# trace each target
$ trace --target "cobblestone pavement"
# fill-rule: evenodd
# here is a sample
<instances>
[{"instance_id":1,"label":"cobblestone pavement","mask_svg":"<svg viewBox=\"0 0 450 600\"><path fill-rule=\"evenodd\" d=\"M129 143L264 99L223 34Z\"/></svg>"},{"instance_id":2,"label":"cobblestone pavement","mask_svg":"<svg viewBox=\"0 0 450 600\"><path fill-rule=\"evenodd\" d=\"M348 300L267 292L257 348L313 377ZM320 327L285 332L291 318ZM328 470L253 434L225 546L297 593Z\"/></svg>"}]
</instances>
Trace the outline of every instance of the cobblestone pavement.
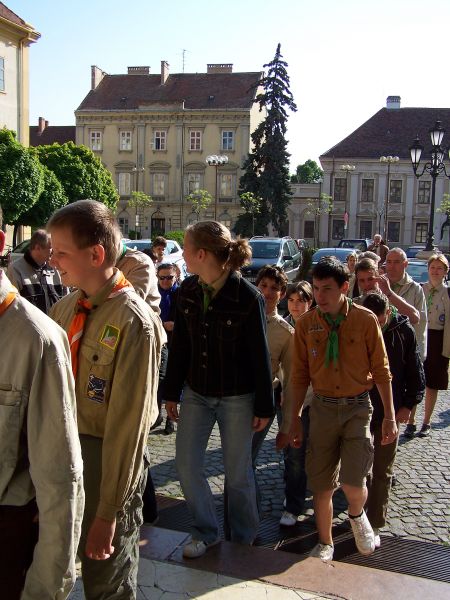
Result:
<instances>
[{"instance_id":1,"label":"cobblestone pavement","mask_svg":"<svg viewBox=\"0 0 450 600\"><path fill-rule=\"evenodd\" d=\"M400 436L395 470L397 482L392 489L386 528L384 533L450 545L450 392L440 392L432 422L432 432L429 438L416 437L410 441ZM274 423L262 447L257 466L257 477L262 496L262 507L265 513L279 517L282 511L284 496L283 467L282 455L275 451L274 441L277 427ZM157 493L174 497L183 497L174 464L175 448L175 435L164 436L162 427L150 433L150 444L152 463L152 475ZM216 426L213 431L208 448L205 468L213 494L220 496L223 492L223 475L219 433ZM342 495L338 491L334 501L336 523L346 519L345 506ZM311 498L309 496L304 518L308 518L313 514ZM422 422L423 407L417 410L418 430Z\"/></svg>"}]
</instances>

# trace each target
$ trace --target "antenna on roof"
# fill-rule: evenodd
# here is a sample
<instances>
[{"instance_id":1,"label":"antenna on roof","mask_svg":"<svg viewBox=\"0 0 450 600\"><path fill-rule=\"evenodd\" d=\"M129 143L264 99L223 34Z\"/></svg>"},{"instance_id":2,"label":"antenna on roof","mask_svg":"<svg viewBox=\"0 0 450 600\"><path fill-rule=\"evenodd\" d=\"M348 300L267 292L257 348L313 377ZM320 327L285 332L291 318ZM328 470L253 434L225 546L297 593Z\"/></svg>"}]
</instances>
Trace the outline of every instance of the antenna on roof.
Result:
<instances>
[{"instance_id":1,"label":"antenna on roof","mask_svg":"<svg viewBox=\"0 0 450 600\"><path fill-rule=\"evenodd\" d=\"M185 56L188 51L187 49L182 49L182 71L184 74L185 70Z\"/></svg>"}]
</instances>

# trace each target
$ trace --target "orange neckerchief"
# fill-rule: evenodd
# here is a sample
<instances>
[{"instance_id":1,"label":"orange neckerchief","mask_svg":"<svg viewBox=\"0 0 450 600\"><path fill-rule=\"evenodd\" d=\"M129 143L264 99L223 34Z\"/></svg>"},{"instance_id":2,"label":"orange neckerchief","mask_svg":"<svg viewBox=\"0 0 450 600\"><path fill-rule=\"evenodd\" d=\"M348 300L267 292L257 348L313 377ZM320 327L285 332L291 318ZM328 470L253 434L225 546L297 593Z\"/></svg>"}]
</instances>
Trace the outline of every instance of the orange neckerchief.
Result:
<instances>
[{"instance_id":1,"label":"orange neckerchief","mask_svg":"<svg viewBox=\"0 0 450 600\"><path fill-rule=\"evenodd\" d=\"M73 374L76 379L78 369L78 354L81 341L84 331L86 321L89 314L93 307L92 303L86 298L80 298L77 302L76 311L69 328L68 337L70 348ZM110 293L108 299L114 297L123 292L134 289L133 287L123 274L119 270L117 280Z\"/></svg>"},{"instance_id":2,"label":"orange neckerchief","mask_svg":"<svg viewBox=\"0 0 450 600\"><path fill-rule=\"evenodd\" d=\"M7 309L15 299L19 292L15 289L17 288L12 287L11 291L8 292L5 299L1 302L0 307L0 315L2 315Z\"/></svg>"}]
</instances>

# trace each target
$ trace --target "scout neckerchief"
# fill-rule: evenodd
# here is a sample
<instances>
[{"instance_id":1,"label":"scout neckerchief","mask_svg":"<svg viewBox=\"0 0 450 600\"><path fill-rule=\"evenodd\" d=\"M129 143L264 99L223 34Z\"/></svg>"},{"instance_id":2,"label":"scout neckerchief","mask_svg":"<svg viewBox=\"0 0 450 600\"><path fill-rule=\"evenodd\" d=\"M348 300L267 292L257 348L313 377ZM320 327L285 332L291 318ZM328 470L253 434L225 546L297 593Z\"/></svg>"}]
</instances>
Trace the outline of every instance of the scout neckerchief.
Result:
<instances>
[{"instance_id":1,"label":"scout neckerchief","mask_svg":"<svg viewBox=\"0 0 450 600\"><path fill-rule=\"evenodd\" d=\"M431 287L427 296L426 301L427 307L427 311L428 315L430 313L433 301L433 298L436 292L438 291L437 288L433 287Z\"/></svg>"},{"instance_id":2,"label":"scout neckerchief","mask_svg":"<svg viewBox=\"0 0 450 600\"><path fill-rule=\"evenodd\" d=\"M6 294L6 296L0 304L0 315L2 315L16 298L18 294L18 290L15 287L11 286L9 290Z\"/></svg>"},{"instance_id":3,"label":"scout neckerchief","mask_svg":"<svg viewBox=\"0 0 450 600\"><path fill-rule=\"evenodd\" d=\"M199 279L199 283L203 291L203 311L205 315L211 301L216 293L221 288L223 284L217 286L217 289L213 286L221 281L225 274L228 276L228 272L224 270L224 272L215 280L209 284L204 282Z\"/></svg>"},{"instance_id":4,"label":"scout neckerchief","mask_svg":"<svg viewBox=\"0 0 450 600\"><path fill-rule=\"evenodd\" d=\"M322 313L320 310L319 312L330 326L331 328L328 336L325 359L325 365L327 368L332 360L336 367L339 356L339 345L338 330L340 325L346 318L346 314L340 312L334 320L329 313ZM347 315L352 305L352 299L346 298L348 305Z\"/></svg>"},{"instance_id":5,"label":"scout neckerchief","mask_svg":"<svg viewBox=\"0 0 450 600\"><path fill-rule=\"evenodd\" d=\"M68 336L71 354L73 375L76 377L78 369L78 354L81 341L84 331L86 320L92 309L93 305L89 299L85 298L80 298L77 302L75 313L69 328ZM126 291L134 289L121 272L117 271L116 280L107 299L113 298Z\"/></svg>"}]
</instances>

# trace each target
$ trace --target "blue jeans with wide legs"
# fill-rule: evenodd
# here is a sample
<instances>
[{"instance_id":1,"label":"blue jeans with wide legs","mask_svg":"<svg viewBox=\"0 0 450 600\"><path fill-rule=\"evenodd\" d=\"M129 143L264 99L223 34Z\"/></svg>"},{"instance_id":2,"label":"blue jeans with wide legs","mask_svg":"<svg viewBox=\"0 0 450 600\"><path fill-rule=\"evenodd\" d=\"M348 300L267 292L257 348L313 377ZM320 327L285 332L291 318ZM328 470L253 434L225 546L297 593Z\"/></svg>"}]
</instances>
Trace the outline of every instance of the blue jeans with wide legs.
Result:
<instances>
[{"instance_id":1,"label":"blue jeans with wide legs","mask_svg":"<svg viewBox=\"0 0 450 600\"><path fill-rule=\"evenodd\" d=\"M192 538L210 543L214 542L219 536L219 528L213 496L204 472L207 443L214 425L218 423L221 439L224 467L228 492L228 512L232 541L244 544L251 544L257 535L259 519L256 501L255 483L251 457L252 440L253 432L252 425L254 405L253 394L223 397L202 396L186 385L180 411L176 441L176 464L181 485L188 507L193 518Z\"/></svg>"}]
</instances>

